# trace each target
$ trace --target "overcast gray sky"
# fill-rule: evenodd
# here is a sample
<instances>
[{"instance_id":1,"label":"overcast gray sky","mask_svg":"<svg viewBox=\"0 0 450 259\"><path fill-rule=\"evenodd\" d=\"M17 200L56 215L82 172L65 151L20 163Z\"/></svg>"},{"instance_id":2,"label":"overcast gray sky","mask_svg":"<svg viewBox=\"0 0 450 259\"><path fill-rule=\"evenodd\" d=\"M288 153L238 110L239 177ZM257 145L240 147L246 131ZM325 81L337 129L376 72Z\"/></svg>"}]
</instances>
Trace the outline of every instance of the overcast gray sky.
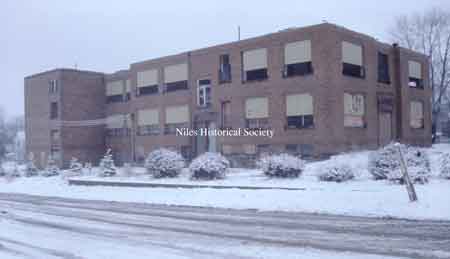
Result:
<instances>
[{"instance_id":1,"label":"overcast gray sky","mask_svg":"<svg viewBox=\"0 0 450 259\"><path fill-rule=\"evenodd\" d=\"M268 33L289 27L310 25L326 20L389 42L389 38L386 32L396 15L418 12L433 6L450 8L450 0L387 0L369 1L353 0L305 1L295 0L247 1L243 0L161 1L145 1L81 0L75 1L41 0L2 0L0 7L0 72L2 76L0 103L8 116L23 115L23 78L28 75L54 68L67 67L73 68L76 62L79 69L99 71L108 73L127 68L130 63L189 50L237 40L237 26L240 25L242 39Z\"/></svg>"}]
</instances>

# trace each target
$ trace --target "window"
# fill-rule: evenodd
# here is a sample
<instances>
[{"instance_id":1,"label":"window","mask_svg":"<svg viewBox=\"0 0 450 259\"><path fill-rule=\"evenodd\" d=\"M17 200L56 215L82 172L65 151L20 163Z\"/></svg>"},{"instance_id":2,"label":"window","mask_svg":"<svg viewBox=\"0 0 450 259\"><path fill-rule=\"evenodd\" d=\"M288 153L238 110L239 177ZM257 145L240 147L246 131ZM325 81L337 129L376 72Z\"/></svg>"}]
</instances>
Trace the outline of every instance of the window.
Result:
<instances>
[{"instance_id":1,"label":"window","mask_svg":"<svg viewBox=\"0 0 450 259\"><path fill-rule=\"evenodd\" d=\"M314 154L314 146L309 144L287 144L285 148L287 153L297 156L299 156L299 155L303 158L309 158L313 156Z\"/></svg>"},{"instance_id":2,"label":"window","mask_svg":"<svg viewBox=\"0 0 450 259\"><path fill-rule=\"evenodd\" d=\"M180 106L176 106L168 107L165 110L165 117L166 121L164 130L164 134L176 134L176 129L187 128L189 125L189 109L188 105L184 105Z\"/></svg>"},{"instance_id":3,"label":"window","mask_svg":"<svg viewBox=\"0 0 450 259\"><path fill-rule=\"evenodd\" d=\"M344 93L344 127L350 127L365 128L365 102L363 94L354 94Z\"/></svg>"},{"instance_id":4,"label":"window","mask_svg":"<svg viewBox=\"0 0 450 259\"><path fill-rule=\"evenodd\" d=\"M222 54L224 55L220 55L220 59L219 76L219 83L228 83L232 81L231 72L230 58L228 54Z\"/></svg>"},{"instance_id":5,"label":"window","mask_svg":"<svg viewBox=\"0 0 450 259\"><path fill-rule=\"evenodd\" d=\"M232 128L231 127L231 101L225 101L221 103L221 125L222 129Z\"/></svg>"},{"instance_id":6,"label":"window","mask_svg":"<svg viewBox=\"0 0 450 259\"><path fill-rule=\"evenodd\" d=\"M410 106L410 124L411 128L416 129L423 129L424 127L424 119L423 102L419 101L411 101Z\"/></svg>"},{"instance_id":7,"label":"window","mask_svg":"<svg viewBox=\"0 0 450 259\"><path fill-rule=\"evenodd\" d=\"M49 83L49 93L52 94L57 93L58 91L58 81L56 80L50 80Z\"/></svg>"},{"instance_id":8,"label":"window","mask_svg":"<svg viewBox=\"0 0 450 259\"><path fill-rule=\"evenodd\" d=\"M159 92L158 85L158 70L154 69L149 70L141 71L137 72L137 85L136 94L137 96L146 95L156 94Z\"/></svg>"},{"instance_id":9,"label":"window","mask_svg":"<svg viewBox=\"0 0 450 259\"><path fill-rule=\"evenodd\" d=\"M389 62L388 55L378 52L378 82L388 84L390 84L389 65Z\"/></svg>"},{"instance_id":10,"label":"window","mask_svg":"<svg viewBox=\"0 0 450 259\"><path fill-rule=\"evenodd\" d=\"M181 64L180 64L168 66L164 68L164 74L165 92L171 92L181 90L188 89L188 65L185 63Z\"/></svg>"},{"instance_id":11,"label":"window","mask_svg":"<svg viewBox=\"0 0 450 259\"><path fill-rule=\"evenodd\" d=\"M292 129L311 128L314 126L313 97L309 94L296 94L292 95L286 95L286 110L287 128Z\"/></svg>"},{"instance_id":12,"label":"window","mask_svg":"<svg viewBox=\"0 0 450 259\"><path fill-rule=\"evenodd\" d=\"M108 116L106 119L106 135L112 137L119 137L128 136L130 135L131 119L129 115L121 114L116 114L114 115Z\"/></svg>"},{"instance_id":13,"label":"window","mask_svg":"<svg viewBox=\"0 0 450 259\"><path fill-rule=\"evenodd\" d=\"M271 153L271 148L269 144L258 144L257 146L256 144L256 149L258 154L261 156L270 155Z\"/></svg>"},{"instance_id":14,"label":"window","mask_svg":"<svg viewBox=\"0 0 450 259\"><path fill-rule=\"evenodd\" d=\"M58 103L56 102L51 102L50 109L50 119L57 119L58 117Z\"/></svg>"},{"instance_id":15,"label":"window","mask_svg":"<svg viewBox=\"0 0 450 259\"><path fill-rule=\"evenodd\" d=\"M59 130L51 130L50 136L52 144L56 144L58 143L60 139L60 135Z\"/></svg>"},{"instance_id":16,"label":"window","mask_svg":"<svg viewBox=\"0 0 450 259\"><path fill-rule=\"evenodd\" d=\"M54 162L59 162L61 158L61 153L59 148L57 147L52 147L50 151L50 157L54 160L56 161Z\"/></svg>"},{"instance_id":17,"label":"window","mask_svg":"<svg viewBox=\"0 0 450 259\"><path fill-rule=\"evenodd\" d=\"M197 102L198 106L203 107L209 107L211 103L211 80L209 79L203 79L198 81L197 96Z\"/></svg>"},{"instance_id":18,"label":"window","mask_svg":"<svg viewBox=\"0 0 450 259\"><path fill-rule=\"evenodd\" d=\"M222 144L222 154L226 155L234 153L233 152L233 146L224 144L223 146Z\"/></svg>"},{"instance_id":19,"label":"window","mask_svg":"<svg viewBox=\"0 0 450 259\"><path fill-rule=\"evenodd\" d=\"M137 134L141 136L148 135L159 135L160 133L159 118L159 113L158 109L148 109L144 110L139 110L138 113L138 130Z\"/></svg>"},{"instance_id":20,"label":"window","mask_svg":"<svg viewBox=\"0 0 450 259\"><path fill-rule=\"evenodd\" d=\"M125 91L125 101L129 101L131 98L131 83L129 79L125 81L125 86L126 84Z\"/></svg>"},{"instance_id":21,"label":"window","mask_svg":"<svg viewBox=\"0 0 450 259\"><path fill-rule=\"evenodd\" d=\"M284 75L285 77L298 76L309 74L313 73L311 58L311 40L306 40L304 41L294 42L286 44L284 51L284 61L285 59Z\"/></svg>"},{"instance_id":22,"label":"window","mask_svg":"<svg viewBox=\"0 0 450 259\"><path fill-rule=\"evenodd\" d=\"M123 82L119 80L118 81L108 82L106 85L106 89L107 103L120 102L124 101L123 100Z\"/></svg>"},{"instance_id":23,"label":"window","mask_svg":"<svg viewBox=\"0 0 450 259\"><path fill-rule=\"evenodd\" d=\"M245 103L246 128L253 129L266 129L270 128L268 117L268 97L253 97L247 99Z\"/></svg>"},{"instance_id":24,"label":"window","mask_svg":"<svg viewBox=\"0 0 450 259\"><path fill-rule=\"evenodd\" d=\"M413 88L418 88L423 89L424 85L423 86L422 71L422 67L420 63L415 61L408 61L409 79L409 81L408 85Z\"/></svg>"},{"instance_id":25,"label":"window","mask_svg":"<svg viewBox=\"0 0 450 259\"><path fill-rule=\"evenodd\" d=\"M365 77L365 73L363 65L362 46L343 41L342 44L342 55L343 71L343 75L355 77L363 78Z\"/></svg>"},{"instance_id":26,"label":"window","mask_svg":"<svg viewBox=\"0 0 450 259\"><path fill-rule=\"evenodd\" d=\"M261 49L252 50L243 52L243 81L251 81L264 80L268 78L267 69L267 49L263 48Z\"/></svg>"}]
</instances>

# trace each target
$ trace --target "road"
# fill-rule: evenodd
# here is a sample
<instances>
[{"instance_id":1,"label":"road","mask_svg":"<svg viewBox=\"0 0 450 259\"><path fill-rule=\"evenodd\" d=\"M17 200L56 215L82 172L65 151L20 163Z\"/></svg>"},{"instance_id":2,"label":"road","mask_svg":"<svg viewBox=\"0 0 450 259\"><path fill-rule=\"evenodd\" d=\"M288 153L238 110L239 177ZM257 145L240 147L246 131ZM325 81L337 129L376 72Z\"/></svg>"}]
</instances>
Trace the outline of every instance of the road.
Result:
<instances>
[{"instance_id":1,"label":"road","mask_svg":"<svg viewBox=\"0 0 450 259\"><path fill-rule=\"evenodd\" d=\"M343 258L450 258L450 221L419 221L324 215L301 213L273 212L159 205L135 203L98 201L14 194L0 193L0 258L133 258Z\"/></svg>"}]
</instances>

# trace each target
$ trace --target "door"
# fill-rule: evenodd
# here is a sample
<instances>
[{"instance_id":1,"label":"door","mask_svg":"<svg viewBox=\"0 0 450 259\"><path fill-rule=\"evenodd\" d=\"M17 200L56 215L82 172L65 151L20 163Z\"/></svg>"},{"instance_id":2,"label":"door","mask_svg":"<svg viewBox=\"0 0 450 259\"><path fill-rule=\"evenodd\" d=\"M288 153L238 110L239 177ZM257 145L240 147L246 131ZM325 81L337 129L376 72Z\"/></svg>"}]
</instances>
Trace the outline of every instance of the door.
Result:
<instances>
[{"instance_id":1,"label":"door","mask_svg":"<svg viewBox=\"0 0 450 259\"><path fill-rule=\"evenodd\" d=\"M383 112L379 114L379 144L380 146L384 146L388 144L392 141L392 118L391 113Z\"/></svg>"},{"instance_id":2,"label":"door","mask_svg":"<svg viewBox=\"0 0 450 259\"><path fill-rule=\"evenodd\" d=\"M200 122L196 122L195 127L195 128L197 131L198 135L196 136L195 137L196 154L197 156L207 151L208 151L208 139L206 135L202 134L207 125L206 122L202 121Z\"/></svg>"},{"instance_id":3,"label":"door","mask_svg":"<svg viewBox=\"0 0 450 259\"><path fill-rule=\"evenodd\" d=\"M208 135L208 151L211 152L217 152L216 147L216 135L214 134L210 134L212 135ZM216 123L214 122L210 122L208 126L208 130L214 132L216 128Z\"/></svg>"}]
</instances>

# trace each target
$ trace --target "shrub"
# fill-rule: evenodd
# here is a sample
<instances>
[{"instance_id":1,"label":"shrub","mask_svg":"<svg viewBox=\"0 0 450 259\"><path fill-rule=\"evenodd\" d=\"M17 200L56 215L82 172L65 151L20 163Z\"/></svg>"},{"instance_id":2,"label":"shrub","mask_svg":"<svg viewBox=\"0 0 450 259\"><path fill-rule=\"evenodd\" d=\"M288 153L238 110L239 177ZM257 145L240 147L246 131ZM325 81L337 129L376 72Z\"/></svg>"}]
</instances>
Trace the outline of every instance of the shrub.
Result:
<instances>
[{"instance_id":1,"label":"shrub","mask_svg":"<svg viewBox=\"0 0 450 259\"><path fill-rule=\"evenodd\" d=\"M2 165L2 161L0 161L0 177L2 177L6 176L6 172L3 167Z\"/></svg>"},{"instance_id":2,"label":"shrub","mask_svg":"<svg viewBox=\"0 0 450 259\"><path fill-rule=\"evenodd\" d=\"M27 159L25 173L25 177L30 177L37 176L38 174L38 170L34 163L34 161L29 159L28 161Z\"/></svg>"},{"instance_id":3,"label":"shrub","mask_svg":"<svg viewBox=\"0 0 450 259\"><path fill-rule=\"evenodd\" d=\"M152 151L150 154L149 154L145 162L145 166L149 174L156 178L171 177L177 177L185 166L185 162L184 159L178 152L163 148Z\"/></svg>"},{"instance_id":4,"label":"shrub","mask_svg":"<svg viewBox=\"0 0 450 259\"><path fill-rule=\"evenodd\" d=\"M218 153L207 152L201 155L192 161L189 167L189 171L191 172L191 179L211 180L216 179L221 179L225 178L226 172L229 167L230 167L230 163L225 157Z\"/></svg>"},{"instance_id":5,"label":"shrub","mask_svg":"<svg viewBox=\"0 0 450 259\"><path fill-rule=\"evenodd\" d=\"M72 157L69 167L69 171L75 174L80 174L82 171L83 167L82 163L80 163L78 159L74 157Z\"/></svg>"},{"instance_id":6,"label":"shrub","mask_svg":"<svg viewBox=\"0 0 450 259\"><path fill-rule=\"evenodd\" d=\"M445 179L450 179L450 154L448 153L444 154L443 154L440 160L440 176Z\"/></svg>"},{"instance_id":7,"label":"shrub","mask_svg":"<svg viewBox=\"0 0 450 259\"><path fill-rule=\"evenodd\" d=\"M42 172L42 176L46 177L50 177L59 175L59 169L55 161L50 157L49 157L47 162L47 166L45 170Z\"/></svg>"},{"instance_id":8,"label":"shrub","mask_svg":"<svg viewBox=\"0 0 450 259\"><path fill-rule=\"evenodd\" d=\"M336 182L342 182L350 180L354 178L355 177L353 169L349 166L345 164L332 164L325 166L320 172L317 178L321 181Z\"/></svg>"},{"instance_id":9,"label":"shrub","mask_svg":"<svg viewBox=\"0 0 450 259\"><path fill-rule=\"evenodd\" d=\"M304 164L303 160L297 157L287 154L283 153L283 154L267 156L260 159L257 163L257 167L261 169L264 173L266 175L270 177L291 178L298 177L303 172Z\"/></svg>"},{"instance_id":10,"label":"shrub","mask_svg":"<svg viewBox=\"0 0 450 259\"><path fill-rule=\"evenodd\" d=\"M31 152L30 152L26 160L26 165L25 172L24 176L26 177L30 177L37 176L39 173L39 171L35 165L34 160L34 154Z\"/></svg>"},{"instance_id":11,"label":"shrub","mask_svg":"<svg viewBox=\"0 0 450 259\"><path fill-rule=\"evenodd\" d=\"M404 182L403 175L401 170L400 159L397 146L400 145L406 164L409 175L412 181L416 183L426 183L430 174L430 165L428 157L426 153L417 148L398 144L389 144L383 148L374 152L369 155L369 172L371 173L375 180L380 180L387 179L393 182L403 184Z\"/></svg>"},{"instance_id":12,"label":"shrub","mask_svg":"<svg viewBox=\"0 0 450 259\"><path fill-rule=\"evenodd\" d=\"M99 164L100 170L99 176L104 177L108 177L115 176L117 171L115 166L113 158L110 149L108 149L106 153L102 159L101 159Z\"/></svg>"}]
</instances>

